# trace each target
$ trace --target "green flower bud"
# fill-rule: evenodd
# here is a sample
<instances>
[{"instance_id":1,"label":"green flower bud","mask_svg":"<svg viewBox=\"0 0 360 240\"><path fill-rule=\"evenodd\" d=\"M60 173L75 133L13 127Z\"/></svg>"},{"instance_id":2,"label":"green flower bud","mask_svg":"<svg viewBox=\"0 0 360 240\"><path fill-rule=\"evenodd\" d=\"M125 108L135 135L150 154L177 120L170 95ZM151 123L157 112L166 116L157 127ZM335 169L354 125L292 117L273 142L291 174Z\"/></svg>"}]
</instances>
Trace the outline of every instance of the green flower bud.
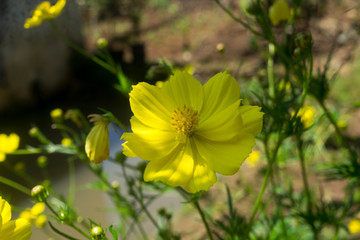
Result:
<instances>
[{"instance_id":1,"label":"green flower bud","mask_svg":"<svg viewBox=\"0 0 360 240\"><path fill-rule=\"evenodd\" d=\"M31 191L31 196L38 202L43 202L47 199L48 195L49 195L47 190L44 186L40 185L36 185L38 186L33 187Z\"/></svg>"},{"instance_id":2,"label":"green flower bud","mask_svg":"<svg viewBox=\"0 0 360 240\"><path fill-rule=\"evenodd\" d=\"M48 165L48 161L47 157L42 155L43 156L39 156L37 160L37 163L40 168L44 168Z\"/></svg>"},{"instance_id":3,"label":"green flower bud","mask_svg":"<svg viewBox=\"0 0 360 240\"><path fill-rule=\"evenodd\" d=\"M92 239L95 240L103 240L105 238L105 234L103 230L100 226L96 226L92 227L91 231Z\"/></svg>"},{"instance_id":4,"label":"green flower bud","mask_svg":"<svg viewBox=\"0 0 360 240\"><path fill-rule=\"evenodd\" d=\"M108 45L108 40L105 38L99 38L97 41L97 46L101 49L106 48Z\"/></svg>"}]
</instances>

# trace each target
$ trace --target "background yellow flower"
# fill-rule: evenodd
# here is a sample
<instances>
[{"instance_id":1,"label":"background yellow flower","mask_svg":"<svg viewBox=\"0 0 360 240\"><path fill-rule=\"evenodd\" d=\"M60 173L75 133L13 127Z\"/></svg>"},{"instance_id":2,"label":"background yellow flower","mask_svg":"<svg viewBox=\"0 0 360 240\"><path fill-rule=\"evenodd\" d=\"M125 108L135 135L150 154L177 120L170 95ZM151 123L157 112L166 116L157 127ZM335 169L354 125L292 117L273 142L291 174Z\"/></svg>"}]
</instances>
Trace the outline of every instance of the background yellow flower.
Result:
<instances>
[{"instance_id":1,"label":"background yellow flower","mask_svg":"<svg viewBox=\"0 0 360 240\"><path fill-rule=\"evenodd\" d=\"M21 218L23 218L27 220L34 225L39 228L42 228L46 222L47 218L45 214L41 214L44 212L45 208L45 204L42 202L38 203L36 203L30 210L29 208L21 212L20 217Z\"/></svg>"},{"instance_id":2,"label":"background yellow flower","mask_svg":"<svg viewBox=\"0 0 360 240\"><path fill-rule=\"evenodd\" d=\"M6 153L10 153L16 150L19 146L20 138L17 134L13 133L12 133L8 136L5 134L0 134L0 162L4 161L6 157Z\"/></svg>"}]
</instances>

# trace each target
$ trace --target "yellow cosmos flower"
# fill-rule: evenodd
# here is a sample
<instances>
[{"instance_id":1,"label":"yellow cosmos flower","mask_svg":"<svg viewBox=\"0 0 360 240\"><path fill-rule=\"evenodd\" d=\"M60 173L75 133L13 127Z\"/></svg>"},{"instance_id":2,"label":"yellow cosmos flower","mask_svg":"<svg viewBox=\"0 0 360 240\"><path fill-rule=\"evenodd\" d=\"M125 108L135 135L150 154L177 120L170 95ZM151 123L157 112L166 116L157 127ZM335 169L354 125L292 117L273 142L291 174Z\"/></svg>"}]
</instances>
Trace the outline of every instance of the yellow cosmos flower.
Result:
<instances>
[{"instance_id":1,"label":"yellow cosmos flower","mask_svg":"<svg viewBox=\"0 0 360 240\"><path fill-rule=\"evenodd\" d=\"M45 208L45 204L41 202L40 203L36 203L31 209L29 208L21 212L20 217L21 218L23 218L27 220L32 224L39 228L42 228L46 222L47 218L46 215L42 214L44 212Z\"/></svg>"},{"instance_id":2,"label":"yellow cosmos flower","mask_svg":"<svg viewBox=\"0 0 360 240\"><path fill-rule=\"evenodd\" d=\"M358 219L353 219L349 222L348 226L349 232L353 234L360 232L360 220Z\"/></svg>"},{"instance_id":3,"label":"yellow cosmos flower","mask_svg":"<svg viewBox=\"0 0 360 240\"><path fill-rule=\"evenodd\" d=\"M11 208L8 202L6 201L0 196L0 239L5 240L26 240L30 239L31 235L31 225L26 219L22 218L21 217L15 220L11 220Z\"/></svg>"},{"instance_id":4,"label":"yellow cosmos flower","mask_svg":"<svg viewBox=\"0 0 360 240\"><path fill-rule=\"evenodd\" d=\"M254 152L253 150L247 159L247 163L248 163L250 167L255 167L260 157L260 151L256 150L254 150Z\"/></svg>"},{"instance_id":5,"label":"yellow cosmos flower","mask_svg":"<svg viewBox=\"0 0 360 240\"><path fill-rule=\"evenodd\" d=\"M85 151L90 161L97 164L109 158L109 139L108 126L109 122L100 115L99 115L94 114L89 116L91 117L90 121L95 123L94 127L91 130L86 139L85 147Z\"/></svg>"},{"instance_id":6,"label":"yellow cosmos flower","mask_svg":"<svg viewBox=\"0 0 360 240\"><path fill-rule=\"evenodd\" d=\"M26 19L24 26L24 28L31 28L39 25L45 20L53 19L60 15L60 14L66 3L66 0L58 0L58 1L55 5L51 6L49 1L45 1L38 5L36 9L33 11L32 16L31 18Z\"/></svg>"},{"instance_id":7,"label":"yellow cosmos flower","mask_svg":"<svg viewBox=\"0 0 360 240\"><path fill-rule=\"evenodd\" d=\"M14 133L12 133L8 136L5 134L0 134L0 162L2 162L4 161L6 157L6 153L10 153L14 151L19 147L19 143L20 139L18 135Z\"/></svg>"},{"instance_id":8,"label":"yellow cosmos flower","mask_svg":"<svg viewBox=\"0 0 360 240\"><path fill-rule=\"evenodd\" d=\"M277 26L282 20L287 21L290 17L290 9L287 2L284 0L276 0L269 10L269 16L271 23L275 26Z\"/></svg>"},{"instance_id":9,"label":"yellow cosmos flower","mask_svg":"<svg viewBox=\"0 0 360 240\"><path fill-rule=\"evenodd\" d=\"M71 145L72 143L72 139L68 138L63 138L61 141L61 145L65 146L66 147Z\"/></svg>"},{"instance_id":10,"label":"yellow cosmos flower","mask_svg":"<svg viewBox=\"0 0 360 240\"><path fill-rule=\"evenodd\" d=\"M123 153L130 157L136 156L149 161L144 173L144 181L162 181L172 186L183 186L187 191L194 193L203 190L208 190L217 180L215 172L225 175L232 175L236 173L240 166L250 153L255 143L255 137L262 130L262 114L258 106L240 106L240 88L236 80L227 73L219 73L210 79L204 86L192 76L185 72L176 72L161 88L143 82L136 85L130 94L130 105L134 115L130 120L132 133L124 133L122 137L126 141L123 145Z\"/></svg>"},{"instance_id":11,"label":"yellow cosmos flower","mask_svg":"<svg viewBox=\"0 0 360 240\"><path fill-rule=\"evenodd\" d=\"M314 124L316 115L317 112L315 108L311 106L304 105L302 108L301 107L298 113L297 112L297 117L300 117L303 124L305 128L309 128L310 127ZM291 114L294 115L294 112Z\"/></svg>"}]
</instances>

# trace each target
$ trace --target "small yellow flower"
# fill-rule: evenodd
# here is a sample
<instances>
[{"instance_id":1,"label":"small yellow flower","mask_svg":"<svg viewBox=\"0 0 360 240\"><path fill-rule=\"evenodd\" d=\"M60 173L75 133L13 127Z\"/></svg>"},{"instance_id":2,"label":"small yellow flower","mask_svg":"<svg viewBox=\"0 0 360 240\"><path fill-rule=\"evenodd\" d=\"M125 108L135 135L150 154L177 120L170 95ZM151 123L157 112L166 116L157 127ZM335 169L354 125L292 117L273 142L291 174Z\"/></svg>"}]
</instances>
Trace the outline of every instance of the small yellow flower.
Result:
<instances>
[{"instance_id":1,"label":"small yellow flower","mask_svg":"<svg viewBox=\"0 0 360 240\"><path fill-rule=\"evenodd\" d=\"M44 212L45 208L45 204L41 202L40 203L36 203L31 209L29 208L21 212L20 217L25 219L29 221L30 223L34 225L38 228L42 228L46 222L47 218L46 215L42 214Z\"/></svg>"},{"instance_id":2,"label":"small yellow flower","mask_svg":"<svg viewBox=\"0 0 360 240\"><path fill-rule=\"evenodd\" d=\"M51 6L49 1L45 1L43 2L37 6L37 8L33 11L32 16L31 18L26 19L24 26L24 28L31 28L39 25L45 20L53 19L60 15L60 14L66 3L66 0L58 0L58 1L55 5Z\"/></svg>"},{"instance_id":3,"label":"small yellow flower","mask_svg":"<svg viewBox=\"0 0 360 240\"><path fill-rule=\"evenodd\" d=\"M57 109L52 110L50 113L51 118L54 120L59 119L63 117L63 110L59 108L55 108Z\"/></svg>"},{"instance_id":4,"label":"small yellow flower","mask_svg":"<svg viewBox=\"0 0 360 240\"><path fill-rule=\"evenodd\" d=\"M290 17L290 9L287 2L284 0L276 0L269 10L269 17L273 25L276 26L283 20L285 21L289 19Z\"/></svg>"},{"instance_id":5,"label":"small yellow flower","mask_svg":"<svg viewBox=\"0 0 360 240\"><path fill-rule=\"evenodd\" d=\"M193 193L203 190L207 190L217 181L216 172L225 175L232 175L236 173L240 166L249 155L255 144L255 136L261 132L263 114L258 106L240 106L240 88L236 80L227 73L219 73L212 77L204 86L188 73L178 71L160 88L143 82L136 85L130 94L130 105L134 115L130 121L133 133L124 133L122 138L126 141L123 145L125 155L132 157L137 156L148 161L144 174L144 181L161 181L172 186L182 186L188 191Z\"/></svg>"},{"instance_id":6,"label":"small yellow flower","mask_svg":"<svg viewBox=\"0 0 360 240\"><path fill-rule=\"evenodd\" d=\"M0 239L5 240L26 240L30 239L32 233L31 230L31 225L26 219L22 218L21 217L15 220L11 220L11 208L8 202L6 201L0 196Z\"/></svg>"},{"instance_id":7,"label":"small yellow flower","mask_svg":"<svg viewBox=\"0 0 360 240\"><path fill-rule=\"evenodd\" d=\"M63 138L61 141L61 145L65 146L66 147L70 146L72 143L72 139L68 138Z\"/></svg>"},{"instance_id":8,"label":"small yellow flower","mask_svg":"<svg viewBox=\"0 0 360 240\"><path fill-rule=\"evenodd\" d=\"M255 167L260 157L260 151L256 150L252 151L252 152L247 159L247 163L249 164L249 167Z\"/></svg>"},{"instance_id":9,"label":"small yellow flower","mask_svg":"<svg viewBox=\"0 0 360 240\"><path fill-rule=\"evenodd\" d=\"M86 139L85 146L85 151L90 161L97 164L100 163L108 158L109 158L109 139L108 126L109 122L100 115L99 115L94 114L89 116L91 117L90 121L95 123L94 127L91 130Z\"/></svg>"},{"instance_id":10,"label":"small yellow flower","mask_svg":"<svg viewBox=\"0 0 360 240\"><path fill-rule=\"evenodd\" d=\"M303 124L305 128L309 128L310 127L314 124L315 120L315 119L317 112L315 108L311 106L304 105L299 111L297 115L297 117L300 117ZM293 117L294 113L294 111L292 114Z\"/></svg>"},{"instance_id":11,"label":"small yellow flower","mask_svg":"<svg viewBox=\"0 0 360 240\"><path fill-rule=\"evenodd\" d=\"M360 232L360 220L358 219L353 219L349 222L348 226L349 232L353 234Z\"/></svg>"},{"instance_id":12,"label":"small yellow flower","mask_svg":"<svg viewBox=\"0 0 360 240\"><path fill-rule=\"evenodd\" d=\"M19 146L20 138L17 134L13 133L12 133L8 136L5 134L0 134L0 162L2 162L5 160L7 152L8 153L10 153L16 150Z\"/></svg>"}]
</instances>

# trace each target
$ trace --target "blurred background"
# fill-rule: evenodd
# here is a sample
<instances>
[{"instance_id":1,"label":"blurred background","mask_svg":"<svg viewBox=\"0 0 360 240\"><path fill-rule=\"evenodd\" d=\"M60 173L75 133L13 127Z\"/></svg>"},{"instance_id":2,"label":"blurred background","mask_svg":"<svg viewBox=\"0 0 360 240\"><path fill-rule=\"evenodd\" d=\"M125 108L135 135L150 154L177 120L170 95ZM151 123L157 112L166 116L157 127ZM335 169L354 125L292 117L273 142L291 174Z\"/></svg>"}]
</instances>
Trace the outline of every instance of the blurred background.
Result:
<instances>
[{"instance_id":1,"label":"blurred background","mask_svg":"<svg viewBox=\"0 0 360 240\"><path fill-rule=\"evenodd\" d=\"M145 81L154 84L160 80L166 80L168 73L161 63L165 61L194 74L196 78L203 82L216 73L228 69L240 83L245 101L248 95L247 88L255 80L266 74L266 65L259 49L267 49L261 41L254 38L250 32L234 21L211 0L79 0L73 1L69 0L60 16L54 20L55 24L66 37L93 55L100 51L97 43L100 38L105 38L108 43L107 49L126 77L134 83ZM47 22L31 29L24 29L24 21L42 0L0 0L0 132L8 134L14 132L21 136L20 147L38 144L28 133L33 124L37 126L55 142L61 142L61 136L56 134L51 125L50 111L56 108L66 110L75 108L81 110L85 116L94 113L100 113L99 107L110 111L127 125L131 114L127 98L114 88L118 80L115 76L71 49L58 37ZM359 45L360 23L360 7L357 0L329 1L305 0L297 21L296 28L288 30L312 34L315 69L324 67L329 53L333 51L329 68L332 73L338 72L337 78L332 80L331 104L343 114L347 123L343 130L348 137L359 143L360 131L360 110L356 110L350 115L345 115L359 101L360 71ZM77 173L76 178L79 189L75 204L84 217L90 217L108 225L114 221L111 210L103 211L105 206L111 202L102 193L87 189L86 185L95 177L78 163L76 169ZM55 183L56 190L66 195L68 184L67 167L61 154L49 158L50 179ZM13 166L20 163L35 180L42 180L36 163L37 156L24 157L10 156L5 160ZM0 195L9 196L15 205L25 208L29 202L25 195L0 184ZM228 0L221 2L236 14L240 13L245 14L252 0ZM154 206L154 212L162 203L175 210L181 208L181 203L175 193L171 193ZM120 140L121 132L110 131L111 155L122 149ZM20 177L0 163L0 175L30 186L26 180ZM196 225L179 224L178 231L182 229L195 239L203 233L197 233ZM254 168L246 165L239 171L251 182L256 176ZM111 179L120 180L120 174L111 170L111 163L104 162L104 168L109 170ZM219 183L209 195L216 202L216 193L226 191ZM184 209L178 221L184 223L189 216ZM225 178L229 184L235 184L239 176ZM285 30L280 24L275 31L281 33ZM32 239L47 239L46 235L34 235L40 237ZM329 194L336 195L336 188ZM272 1L263 1L270 6ZM341 183L337 183L336 187L341 188ZM51 0L51 5L57 1Z\"/></svg>"}]
</instances>

